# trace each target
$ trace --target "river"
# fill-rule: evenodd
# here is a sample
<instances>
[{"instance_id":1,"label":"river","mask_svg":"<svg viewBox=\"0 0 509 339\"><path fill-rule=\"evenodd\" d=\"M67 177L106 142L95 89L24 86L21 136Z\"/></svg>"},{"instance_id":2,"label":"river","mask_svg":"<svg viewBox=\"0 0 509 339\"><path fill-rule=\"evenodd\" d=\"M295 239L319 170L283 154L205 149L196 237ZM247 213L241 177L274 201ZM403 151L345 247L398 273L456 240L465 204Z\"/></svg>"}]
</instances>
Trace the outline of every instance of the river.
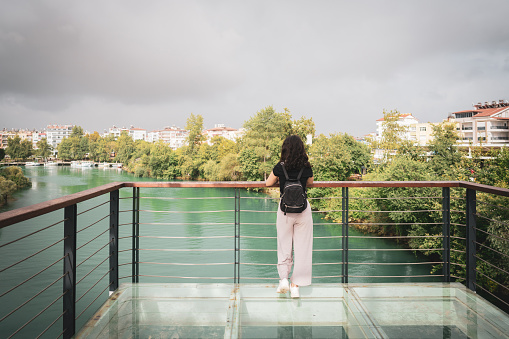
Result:
<instances>
[{"instance_id":1,"label":"river","mask_svg":"<svg viewBox=\"0 0 509 339\"><path fill-rule=\"evenodd\" d=\"M140 265L140 282L231 282L231 280L208 280L201 277L233 277L233 212L233 189L219 188L204 189L188 188L166 189L159 188L153 189L141 188L140 215L140 248L152 250L140 251L140 261L150 263ZM264 194L242 190L241 210L253 210L258 212L242 212L241 217L241 262L249 264L241 266L241 282L275 282L275 215L276 203ZM0 212L31 205L116 181L150 181L154 179L138 178L117 169L54 167L27 167L23 173L32 180L32 187L15 193L14 200L0 208ZM107 254L107 250L97 259L85 260L107 242L107 234L100 235L105 229L106 220L99 220L109 213L108 204L88 210L107 201L107 197L99 197L79 205L78 225L91 226L79 233L78 246L84 246L79 250L77 262L86 261L79 267L78 280L84 279L77 292L78 297L90 290L77 304L78 329L83 325L107 296L102 283L93 286L104 274L108 262L100 263ZM341 226L324 220L320 213L314 213L314 263L336 263L341 261L341 251L320 251L341 248ZM0 257L9 259L0 266L0 270L18 260L62 238L62 224L0 249ZM33 260L28 260L0 274L0 294L61 257L62 245L44 251ZM428 275L431 269L430 265L349 265L349 274L353 276L397 276ZM36 313L54 300L55 296L51 291L61 290L61 282L57 283L21 309L10 316L9 321L0 323L0 333L10 333L27 321ZM416 255L409 251L366 251L350 251L348 261L359 263L411 263L427 261L425 257ZM121 263L131 263L131 202L132 189L121 189L121 197L120 236L125 238L120 240ZM64 213L58 211L0 230L0 245L61 220ZM61 264L57 264L23 285L23 292L30 296L56 280L62 272ZM397 249L399 245L390 240L367 238L352 238L348 247L358 249ZM341 278L333 277L341 274L341 265L315 265L313 271L315 283L341 282ZM349 282L392 282L437 281L437 278L352 278ZM61 302L57 302L41 316L49 324L61 314ZM15 292L0 298L1 305L18 305ZM41 332L41 328L30 325L19 333L22 337ZM123 265L119 272L121 277L131 276L131 265ZM204 266L170 265L166 263L188 263L192 262L212 263ZM58 321L46 334L57 335L62 324ZM99 264L101 269L85 277L87 273ZM219 199L197 200L196 197L223 197ZM207 252L202 249L227 249L228 251ZM99 294L100 298L87 310L83 311ZM349 235L363 235L350 228ZM172 251L153 251L152 249L172 249ZM168 238L151 238L162 234ZM8 311L0 311L0 319ZM131 282L129 277L120 282ZM195 277L186 280L178 277ZM182 211L196 211L190 214Z\"/></svg>"}]
</instances>

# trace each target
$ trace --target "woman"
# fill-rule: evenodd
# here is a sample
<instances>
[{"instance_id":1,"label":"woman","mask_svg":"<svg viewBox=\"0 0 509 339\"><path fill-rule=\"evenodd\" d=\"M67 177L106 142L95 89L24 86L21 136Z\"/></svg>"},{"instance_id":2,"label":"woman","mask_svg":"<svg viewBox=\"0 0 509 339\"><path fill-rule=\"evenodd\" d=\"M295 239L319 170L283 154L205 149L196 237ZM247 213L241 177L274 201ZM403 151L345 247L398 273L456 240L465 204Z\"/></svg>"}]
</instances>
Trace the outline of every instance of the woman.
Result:
<instances>
[{"instance_id":1,"label":"woman","mask_svg":"<svg viewBox=\"0 0 509 339\"><path fill-rule=\"evenodd\" d=\"M308 202L306 209L299 213L286 213L278 206L277 217L277 246L278 262L277 267L280 280L276 293L285 293L290 289L292 299L300 297L299 286L311 285L312 265L313 227L311 209ZM279 182L281 194L286 181L283 165L290 179L297 179L302 168L300 182L304 189L313 183L313 172L305 151L304 144L298 135L291 135L285 139L282 148L280 161L274 168L266 182L266 186L272 186ZM293 265L294 267L290 286L288 279ZM294 260L292 256L292 246L294 253Z\"/></svg>"}]
</instances>

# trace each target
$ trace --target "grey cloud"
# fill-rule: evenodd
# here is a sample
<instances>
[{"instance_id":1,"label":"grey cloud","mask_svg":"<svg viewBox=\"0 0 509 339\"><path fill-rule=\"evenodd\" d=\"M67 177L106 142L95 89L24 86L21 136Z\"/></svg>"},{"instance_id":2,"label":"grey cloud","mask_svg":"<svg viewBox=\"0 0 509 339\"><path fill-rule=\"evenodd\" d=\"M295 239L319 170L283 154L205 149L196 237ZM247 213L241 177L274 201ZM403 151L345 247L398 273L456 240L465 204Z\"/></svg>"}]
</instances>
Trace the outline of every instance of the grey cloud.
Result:
<instances>
[{"instance_id":1,"label":"grey cloud","mask_svg":"<svg viewBox=\"0 0 509 339\"><path fill-rule=\"evenodd\" d=\"M92 129L101 129L114 122L118 125L142 124L146 128L155 128L173 124L183 126L189 113L202 114L206 124L223 123L237 128L258 110L270 105L280 110L287 106L296 118L305 115L315 120L318 132L347 132L357 136L372 131L383 109L396 109L413 114L423 121L441 121L450 111L467 109L472 101L507 99L506 80L508 75L509 36L505 27L509 2L498 0L476 1L472 0L430 1L300 1L158 1L143 2L127 0L70 2L62 0L48 2L7 0L0 3L0 113L5 127L18 127L21 115L43 124L46 118L81 121Z\"/></svg>"}]
</instances>

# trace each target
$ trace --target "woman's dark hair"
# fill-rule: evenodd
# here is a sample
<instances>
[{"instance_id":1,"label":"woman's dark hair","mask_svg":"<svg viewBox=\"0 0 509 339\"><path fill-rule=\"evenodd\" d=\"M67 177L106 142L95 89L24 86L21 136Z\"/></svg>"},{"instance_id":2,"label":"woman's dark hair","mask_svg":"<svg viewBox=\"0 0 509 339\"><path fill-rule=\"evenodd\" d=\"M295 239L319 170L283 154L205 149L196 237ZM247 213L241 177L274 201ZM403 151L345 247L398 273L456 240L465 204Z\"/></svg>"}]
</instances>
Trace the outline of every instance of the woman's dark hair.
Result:
<instances>
[{"instance_id":1,"label":"woman's dark hair","mask_svg":"<svg viewBox=\"0 0 509 339\"><path fill-rule=\"evenodd\" d=\"M280 162L284 163L287 170L299 169L303 167L312 167L308 160L308 157L305 151L304 144L299 136L295 135L289 135L284 141L282 147Z\"/></svg>"}]
</instances>

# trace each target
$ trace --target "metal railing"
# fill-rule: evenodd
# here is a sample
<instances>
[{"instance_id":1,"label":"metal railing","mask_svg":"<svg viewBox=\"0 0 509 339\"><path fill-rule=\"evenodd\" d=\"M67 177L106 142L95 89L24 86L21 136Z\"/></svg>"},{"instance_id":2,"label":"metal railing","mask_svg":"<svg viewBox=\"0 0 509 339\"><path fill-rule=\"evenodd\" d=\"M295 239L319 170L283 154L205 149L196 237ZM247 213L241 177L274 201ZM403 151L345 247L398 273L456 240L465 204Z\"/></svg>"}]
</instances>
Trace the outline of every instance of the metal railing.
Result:
<instances>
[{"instance_id":1,"label":"metal railing","mask_svg":"<svg viewBox=\"0 0 509 339\"><path fill-rule=\"evenodd\" d=\"M275 219L277 200L267 195L254 194L246 190L265 187L263 182L125 182L109 184L42 203L0 214L0 254L4 260L0 269L0 317L0 331L7 337L71 337L122 282L169 282L190 281L235 283L277 281L276 264ZM467 182L360 182L315 182L310 189L310 200L315 207L313 280L324 282L422 281L461 281L472 290L479 291L504 307L509 307L509 235L506 230L509 225L509 190ZM415 260L402 262L387 261L387 253L416 253ZM182 189L193 190L191 196L179 194ZM215 188L215 196L210 197L206 188ZM497 257L502 266L493 265L493 256ZM411 271L416 267L425 267L427 271ZM393 267L391 273L384 273L384 267ZM383 235L372 234L382 230ZM320 217L335 221L323 221Z\"/></svg>"}]
</instances>

